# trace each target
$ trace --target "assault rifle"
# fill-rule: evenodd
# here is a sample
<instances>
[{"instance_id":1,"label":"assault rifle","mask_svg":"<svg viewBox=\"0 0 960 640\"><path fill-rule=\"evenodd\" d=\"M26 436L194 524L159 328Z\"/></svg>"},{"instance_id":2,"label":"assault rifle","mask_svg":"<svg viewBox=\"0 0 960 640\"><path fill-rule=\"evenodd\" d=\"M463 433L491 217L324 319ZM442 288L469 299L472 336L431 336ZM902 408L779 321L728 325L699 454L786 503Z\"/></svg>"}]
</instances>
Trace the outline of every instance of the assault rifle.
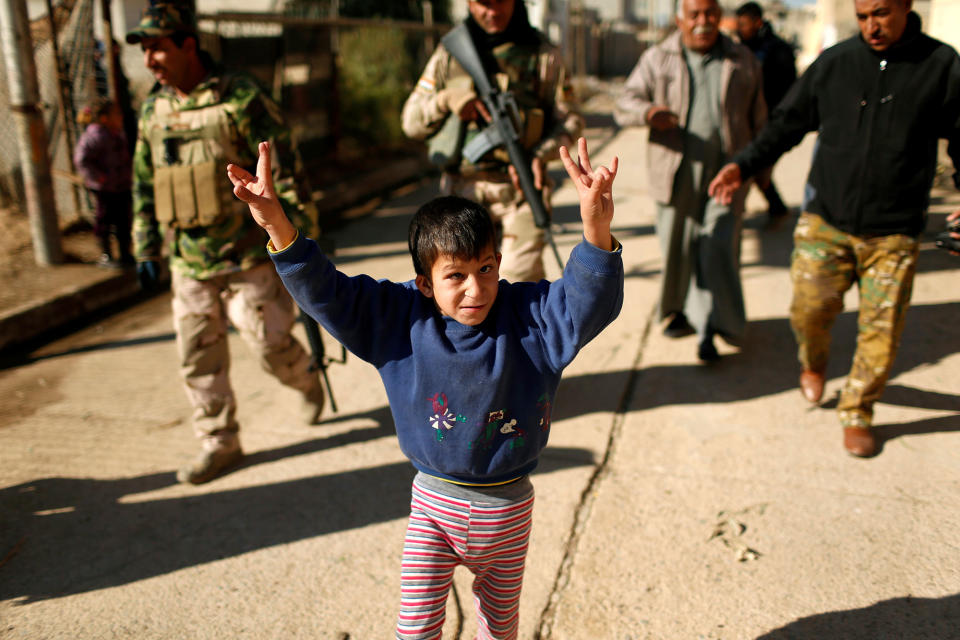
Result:
<instances>
[{"instance_id":1,"label":"assault rifle","mask_svg":"<svg viewBox=\"0 0 960 640\"><path fill-rule=\"evenodd\" d=\"M333 393L327 372L328 365L332 363L346 363L346 349L341 344L341 356L339 360L326 358L324 345L317 322L300 308L300 322L303 324L311 352L310 359L309 371L319 371L327 392L331 408L335 414L338 410Z\"/></svg>"},{"instance_id":2,"label":"assault rifle","mask_svg":"<svg viewBox=\"0 0 960 640\"><path fill-rule=\"evenodd\" d=\"M512 92L500 90L487 74L466 25L460 24L445 35L440 41L472 79L477 93L491 116L492 122L463 147L463 155L470 163L475 163L490 150L502 146L506 149L511 163L516 171L521 189L527 202L531 208L536 226L542 229L562 271L564 266L550 230L550 219L543 202L542 191L536 188L531 168L531 159L520 143L520 112Z\"/></svg>"},{"instance_id":3,"label":"assault rifle","mask_svg":"<svg viewBox=\"0 0 960 640\"><path fill-rule=\"evenodd\" d=\"M323 382L326 388L331 408L335 414L338 410L334 397L332 388L326 371L331 363L343 364L346 362L346 348L341 344L341 355L339 359L327 358L325 348L318 323L302 309L299 308L299 319L304 328L310 349L310 360L309 371L319 371ZM322 236L316 240L324 254L330 256L334 254L335 249L332 239L326 236Z\"/></svg>"}]
</instances>

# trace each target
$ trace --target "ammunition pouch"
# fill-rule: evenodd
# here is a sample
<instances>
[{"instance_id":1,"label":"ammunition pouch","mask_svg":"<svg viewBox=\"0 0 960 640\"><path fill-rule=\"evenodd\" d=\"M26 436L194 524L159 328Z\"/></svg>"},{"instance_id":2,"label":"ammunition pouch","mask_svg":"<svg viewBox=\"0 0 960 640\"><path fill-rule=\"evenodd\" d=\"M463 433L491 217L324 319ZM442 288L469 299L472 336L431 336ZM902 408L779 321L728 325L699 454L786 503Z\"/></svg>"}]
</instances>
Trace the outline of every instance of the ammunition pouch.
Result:
<instances>
[{"instance_id":1,"label":"ammunition pouch","mask_svg":"<svg viewBox=\"0 0 960 640\"><path fill-rule=\"evenodd\" d=\"M224 106L218 103L206 107L178 111L169 103L158 101L153 118L147 126L146 137L150 145L154 171L154 208L157 221L171 228L190 229L213 226L220 223L237 210L226 173L226 163L245 164L237 155L234 142L239 136Z\"/></svg>"},{"instance_id":2,"label":"ammunition pouch","mask_svg":"<svg viewBox=\"0 0 960 640\"><path fill-rule=\"evenodd\" d=\"M458 166L461 161L462 150L466 132L466 123L460 120L456 115L451 113L447 118L440 130L428 140L428 157L431 163L441 168L446 169Z\"/></svg>"},{"instance_id":3,"label":"ammunition pouch","mask_svg":"<svg viewBox=\"0 0 960 640\"><path fill-rule=\"evenodd\" d=\"M154 183L155 213L158 222L183 229L210 226L222 220L224 211L218 173L225 171L225 165L210 159L195 165L160 167L155 170Z\"/></svg>"}]
</instances>

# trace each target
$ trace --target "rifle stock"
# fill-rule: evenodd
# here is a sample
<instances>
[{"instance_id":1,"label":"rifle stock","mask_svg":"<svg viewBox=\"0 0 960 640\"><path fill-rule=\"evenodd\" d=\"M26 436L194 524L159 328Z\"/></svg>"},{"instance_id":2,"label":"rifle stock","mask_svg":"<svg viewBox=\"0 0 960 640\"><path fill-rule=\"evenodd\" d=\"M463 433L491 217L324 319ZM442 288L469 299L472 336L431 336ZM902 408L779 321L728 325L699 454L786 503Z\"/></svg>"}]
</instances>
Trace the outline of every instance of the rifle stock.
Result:
<instances>
[{"instance_id":1,"label":"rifle stock","mask_svg":"<svg viewBox=\"0 0 960 640\"><path fill-rule=\"evenodd\" d=\"M478 95L492 117L492 123L481 133L482 139L475 145L468 145L464 150L465 155L470 151L469 159L473 162L492 148L503 145L518 176L518 181L526 201L531 208L536 226L543 230L562 271L564 266L550 231L550 217L544 204L542 190L536 187L531 167L531 159L520 143L519 126L519 111L512 93L501 91L490 79L485 70L475 45L466 26L462 24L451 30L440 41L472 79Z\"/></svg>"},{"instance_id":2,"label":"rifle stock","mask_svg":"<svg viewBox=\"0 0 960 640\"><path fill-rule=\"evenodd\" d=\"M300 320L304 327L309 346L311 355L309 371L319 371L326 389L332 410L336 413L338 409L333 395L333 391L328 377L327 370L328 364L326 358L324 345L317 322L304 311L299 309Z\"/></svg>"}]
</instances>

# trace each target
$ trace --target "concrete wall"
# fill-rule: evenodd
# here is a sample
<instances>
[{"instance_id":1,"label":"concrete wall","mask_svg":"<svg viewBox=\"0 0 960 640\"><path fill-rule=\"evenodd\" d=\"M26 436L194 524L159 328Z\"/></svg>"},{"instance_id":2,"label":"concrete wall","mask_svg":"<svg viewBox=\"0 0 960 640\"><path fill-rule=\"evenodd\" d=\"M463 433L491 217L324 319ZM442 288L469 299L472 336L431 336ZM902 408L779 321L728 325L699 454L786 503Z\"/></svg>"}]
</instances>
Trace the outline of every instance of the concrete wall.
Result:
<instances>
[{"instance_id":1,"label":"concrete wall","mask_svg":"<svg viewBox=\"0 0 960 640\"><path fill-rule=\"evenodd\" d=\"M930 35L953 46L956 50L960 51L960 0L932 0L930 10L930 18L926 29Z\"/></svg>"}]
</instances>

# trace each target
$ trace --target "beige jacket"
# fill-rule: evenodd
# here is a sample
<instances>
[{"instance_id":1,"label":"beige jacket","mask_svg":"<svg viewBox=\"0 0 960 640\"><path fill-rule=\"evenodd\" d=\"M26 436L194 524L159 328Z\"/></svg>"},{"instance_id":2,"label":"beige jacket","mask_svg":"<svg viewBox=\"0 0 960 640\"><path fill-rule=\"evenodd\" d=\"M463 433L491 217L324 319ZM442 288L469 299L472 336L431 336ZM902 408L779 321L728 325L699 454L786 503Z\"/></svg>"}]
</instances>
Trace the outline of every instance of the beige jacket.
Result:
<instances>
[{"instance_id":1,"label":"beige jacket","mask_svg":"<svg viewBox=\"0 0 960 640\"><path fill-rule=\"evenodd\" d=\"M657 45L645 51L625 83L623 92L616 102L614 116L619 126L647 126L646 114L653 105L667 106L679 116L680 128L666 131L650 130L648 152L649 181L652 198L666 204L671 198L674 178L682 160L683 148L683 128L687 121L690 103L690 76L681 47L680 33L676 32ZM723 120L723 137L727 157L731 157L750 142L766 122L767 110L762 91L762 77L760 64L750 50L721 34L719 45L723 59L721 111Z\"/></svg>"}]
</instances>

